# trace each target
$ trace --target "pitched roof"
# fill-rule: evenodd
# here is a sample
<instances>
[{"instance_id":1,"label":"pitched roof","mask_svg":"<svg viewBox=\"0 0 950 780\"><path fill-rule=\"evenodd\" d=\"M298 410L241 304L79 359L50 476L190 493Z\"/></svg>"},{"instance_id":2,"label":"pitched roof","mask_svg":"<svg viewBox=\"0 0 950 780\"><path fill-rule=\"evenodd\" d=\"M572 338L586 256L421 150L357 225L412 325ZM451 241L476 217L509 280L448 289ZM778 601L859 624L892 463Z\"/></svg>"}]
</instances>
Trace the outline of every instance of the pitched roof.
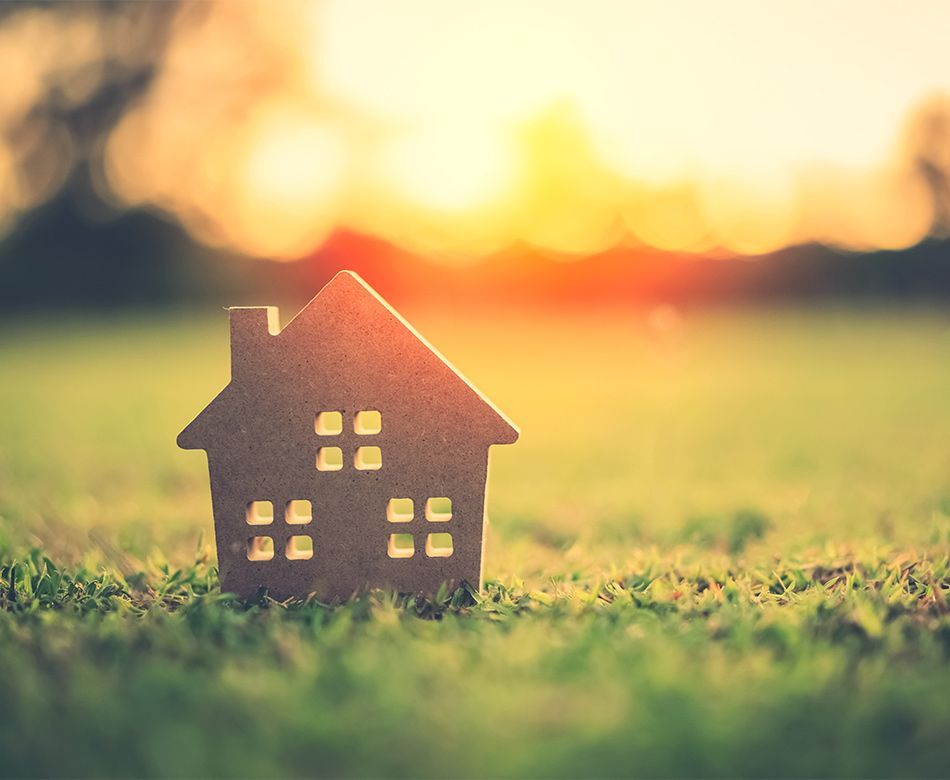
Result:
<instances>
[{"instance_id":1,"label":"pitched roof","mask_svg":"<svg viewBox=\"0 0 950 780\"><path fill-rule=\"evenodd\" d=\"M368 307L372 314L396 323L413 337L410 341L423 359L434 371L440 365L447 369L451 381L457 383L462 398L470 401L488 444L514 443L520 434L514 423L469 381L360 277L352 271L339 271L280 332L270 336L283 345L299 340L313 329L319 329L327 314L344 321L343 328L361 328L359 319L353 316L357 306L362 310ZM204 449L208 426L227 423L214 413L217 408L229 406L225 400L242 390L236 385L232 370L232 380L178 436L178 446L187 449ZM271 346L265 342L259 348Z\"/></svg>"}]
</instances>

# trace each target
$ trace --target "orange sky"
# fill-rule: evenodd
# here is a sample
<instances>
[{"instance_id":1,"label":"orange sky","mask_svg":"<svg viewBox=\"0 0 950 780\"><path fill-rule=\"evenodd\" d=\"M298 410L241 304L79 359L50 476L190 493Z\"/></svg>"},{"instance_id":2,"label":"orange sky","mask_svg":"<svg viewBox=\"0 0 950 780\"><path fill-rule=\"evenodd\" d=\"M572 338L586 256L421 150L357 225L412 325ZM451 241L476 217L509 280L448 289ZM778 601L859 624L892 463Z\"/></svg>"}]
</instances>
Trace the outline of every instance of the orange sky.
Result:
<instances>
[{"instance_id":1,"label":"orange sky","mask_svg":"<svg viewBox=\"0 0 950 780\"><path fill-rule=\"evenodd\" d=\"M206 242L265 257L292 258L313 251L338 227L368 233L414 251L463 261L519 244L570 256L638 243L676 251L762 253L795 242L817 240L848 248L902 247L924 238L934 217L928 191L911 163L904 127L915 107L950 88L950 65L945 40L950 11L944 3L792 2L500 2L251 2L185 5L154 85L113 131L102 151L100 187L105 197L122 206L147 205L165 210ZM47 11L40 8L0 33L0 57L23 76L0 88L0 122L47 66L35 53ZM80 63L119 43L116 32L91 37L79 16L56 26L59 45Z\"/></svg>"}]
</instances>

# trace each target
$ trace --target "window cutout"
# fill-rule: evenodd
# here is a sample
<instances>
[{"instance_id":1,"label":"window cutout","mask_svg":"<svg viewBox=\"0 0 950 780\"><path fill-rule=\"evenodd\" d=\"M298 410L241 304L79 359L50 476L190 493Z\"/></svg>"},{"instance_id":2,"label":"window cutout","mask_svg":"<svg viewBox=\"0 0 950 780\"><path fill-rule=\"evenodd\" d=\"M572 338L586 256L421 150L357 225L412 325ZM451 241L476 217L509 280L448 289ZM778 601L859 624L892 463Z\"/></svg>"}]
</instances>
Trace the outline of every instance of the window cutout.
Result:
<instances>
[{"instance_id":1,"label":"window cutout","mask_svg":"<svg viewBox=\"0 0 950 780\"><path fill-rule=\"evenodd\" d=\"M354 431L359 435L372 435L381 433L381 412L374 410L364 410L357 413L354 420Z\"/></svg>"},{"instance_id":2,"label":"window cutout","mask_svg":"<svg viewBox=\"0 0 950 780\"><path fill-rule=\"evenodd\" d=\"M412 522L414 515L414 507L412 499L406 498L394 498L389 500L387 508L387 518L390 523L401 523Z\"/></svg>"},{"instance_id":3,"label":"window cutout","mask_svg":"<svg viewBox=\"0 0 950 780\"><path fill-rule=\"evenodd\" d=\"M388 551L389 558L411 558L414 554L414 543L412 534L392 534L389 536Z\"/></svg>"},{"instance_id":4,"label":"window cutout","mask_svg":"<svg viewBox=\"0 0 950 780\"><path fill-rule=\"evenodd\" d=\"M451 534L447 533L431 533L427 535L426 548L426 553L427 557L450 557L453 553L453 543Z\"/></svg>"},{"instance_id":5,"label":"window cutout","mask_svg":"<svg viewBox=\"0 0 950 780\"><path fill-rule=\"evenodd\" d=\"M357 448L354 463L355 468L359 470L377 470L381 468L382 464L381 447L373 446L363 446Z\"/></svg>"},{"instance_id":6,"label":"window cutout","mask_svg":"<svg viewBox=\"0 0 950 780\"><path fill-rule=\"evenodd\" d=\"M327 436L332 436L341 434L343 430L343 417L341 412L335 411L317 413L315 420L315 431L318 435Z\"/></svg>"},{"instance_id":7,"label":"window cutout","mask_svg":"<svg viewBox=\"0 0 950 780\"><path fill-rule=\"evenodd\" d=\"M287 524L296 525L303 525L311 523L312 519L312 503L308 500L297 499L287 502L285 509L285 520Z\"/></svg>"},{"instance_id":8,"label":"window cutout","mask_svg":"<svg viewBox=\"0 0 950 780\"><path fill-rule=\"evenodd\" d=\"M257 536L247 539L246 553L248 561L270 561L274 556L274 543L272 538L267 536Z\"/></svg>"},{"instance_id":9,"label":"window cutout","mask_svg":"<svg viewBox=\"0 0 950 780\"><path fill-rule=\"evenodd\" d=\"M246 522L250 525L268 525L273 523L274 517L274 511L272 502L268 501L252 501L247 504L246 513Z\"/></svg>"},{"instance_id":10,"label":"window cutout","mask_svg":"<svg viewBox=\"0 0 950 780\"><path fill-rule=\"evenodd\" d=\"M450 498L444 497L432 497L427 500L425 510L426 519L430 522L449 522L452 518L452 503Z\"/></svg>"},{"instance_id":11,"label":"window cutout","mask_svg":"<svg viewBox=\"0 0 950 780\"><path fill-rule=\"evenodd\" d=\"M316 468L321 471L338 471L342 469L343 465L343 460L342 449L339 447L322 447L318 449L316 460Z\"/></svg>"},{"instance_id":12,"label":"window cutout","mask_svg":"<svg viewBox=\"0 0 950 780\"><path fill-rule=\"evenodd\" d=\"M312 558L314 552L313 541L310 536L298 535L288 537L285 550L285 555L288 560L308 560Z\"/></svg>"}]
</instances>

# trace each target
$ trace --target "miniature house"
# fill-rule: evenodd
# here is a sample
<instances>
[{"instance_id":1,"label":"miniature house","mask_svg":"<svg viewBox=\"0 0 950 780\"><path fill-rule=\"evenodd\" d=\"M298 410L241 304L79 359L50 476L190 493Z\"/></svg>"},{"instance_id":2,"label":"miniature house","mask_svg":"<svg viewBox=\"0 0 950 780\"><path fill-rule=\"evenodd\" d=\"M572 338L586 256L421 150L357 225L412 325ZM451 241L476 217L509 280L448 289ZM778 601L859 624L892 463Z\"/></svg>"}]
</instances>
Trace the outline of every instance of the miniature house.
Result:
<instances>
[{"instance_id":1,"label":"miniature house","mask_svg":"<svg viewBox=\"0 0 950 780\"><path fill-rule=\"evenodd\" d=\"M313 594L325 600L341 600L366 587L384 587L407 593L434 594L443 583L481 588L488 454L490 445L515 443L519 434L515 426L468 382L358 276L346 271L337 274L284 329L278 332L276 308L230 308L231 381L178 436L179 447L207 451L221 589L251 598L264 587L276 599Z\"/></svg>"}]
</instances>

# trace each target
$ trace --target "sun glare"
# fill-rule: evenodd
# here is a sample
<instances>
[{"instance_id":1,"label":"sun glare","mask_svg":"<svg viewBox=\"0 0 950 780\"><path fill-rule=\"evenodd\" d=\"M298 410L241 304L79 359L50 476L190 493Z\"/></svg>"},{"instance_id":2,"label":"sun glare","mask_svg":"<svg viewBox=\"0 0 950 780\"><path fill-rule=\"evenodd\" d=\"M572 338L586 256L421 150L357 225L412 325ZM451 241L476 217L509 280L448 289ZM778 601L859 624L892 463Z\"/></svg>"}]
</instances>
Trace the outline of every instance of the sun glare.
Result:
<instances>
[{"instance_id":1,"label":"sun glare","mask_svg":"<svg viewBox=\"0 0 950 780\"><path fill-rule=\"evenodd\" d=\"M153 84L137 107L119 122L106 148L106 180L119 199L132 204L153 203L174 214L205 240L263 256L294 257L314 250L335 227L367 232L415 251L471 256L518 244L575 256L601 251L620 242L637 242L673 251L762 253L789 243L817 240L848 248L907 246L928 233L932 211L898 120L929 94L950 88L950 75L937 19L946 12L927 1L900 9L848 0L836 4L788 3L779 15L769 5L731 0L720 3L574 2L443 2L416 0L391 4L333 0L323 4L220 4L186 9ZM255 58L244 56L254 40Z\"/></svg>"},{"instance_id":2,"label":"sun glare","mask_svg":"<svg viewBox=\"0 0 950 780\"><path fill-rule=\"evenodd\" d=\"M277 114L257 130L250 140L242 182L237 192L243 219L234 228L241 231L240 237L261 254L273 252L281 256L302 255L320 243L333 227L333 220L339 212L339 194L344 178L346 158L345 142L340 132L329 123Z\"/></svg>"},{"instance_id":3,"label":"sun glare","mask_svg":"<svg viewBox=\"0 0 950 780\"><path fill-rule=\"evenodd\" d=\"M246 187L255 193L255 198L268 208L310 211L318 209L335 196L340 187L344 172L345 146L341 132L328 123L309 122L279 117L275 117L251 142L246 163Z\"/></svg>"},{"instance_id":4,"label":"sun glare","mask_svg":"<svg viewBox=\"0 0 950 780\"><path fill-rule=\"evenodd\" d=\"M430 129L424 133L409 133L386 144L381 151L380 168L388 186L415 204L439 211L460 211L477 207L501 195L509 184L514 169L510 150L498 135L484 130L477 131L470 128L449 126Z\"/></svg>"}]
</instances>

